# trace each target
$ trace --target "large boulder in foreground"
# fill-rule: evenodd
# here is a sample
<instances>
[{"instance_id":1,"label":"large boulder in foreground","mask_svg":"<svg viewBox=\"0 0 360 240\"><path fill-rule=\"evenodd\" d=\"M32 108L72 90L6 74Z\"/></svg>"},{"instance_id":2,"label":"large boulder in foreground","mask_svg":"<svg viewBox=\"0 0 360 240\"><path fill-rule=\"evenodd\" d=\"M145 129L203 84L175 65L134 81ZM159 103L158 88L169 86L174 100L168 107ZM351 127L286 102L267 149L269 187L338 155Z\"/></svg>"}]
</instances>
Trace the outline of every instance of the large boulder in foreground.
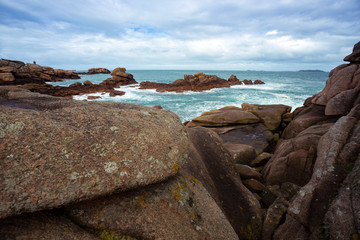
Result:
<instances>
[{"instance_id":1,"label":"large boulder in foreground","mask_svg":"<svg viewBox=\"0 0 360 240\"><path fill-rule=\"evenodd\" d=\"M175 174L188 156L188 139L186 131L177 116L169 111L127 104L104 102L88 103L53 97L10 87L0 87L0 170L1 187L0 200L0 218L22 213L58 207L71 202L89 199L117 191L122 191L146 185L164 180Z\"/></svg>"}]
</instances>

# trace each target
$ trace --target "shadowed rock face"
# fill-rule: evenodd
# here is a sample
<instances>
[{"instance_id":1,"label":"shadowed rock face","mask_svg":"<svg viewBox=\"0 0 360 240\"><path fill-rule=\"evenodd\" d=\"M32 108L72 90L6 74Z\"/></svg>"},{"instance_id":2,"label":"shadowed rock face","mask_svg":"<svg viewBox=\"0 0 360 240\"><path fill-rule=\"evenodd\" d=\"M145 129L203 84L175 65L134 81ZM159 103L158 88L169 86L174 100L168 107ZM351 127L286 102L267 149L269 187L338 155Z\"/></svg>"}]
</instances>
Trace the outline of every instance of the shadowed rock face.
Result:
<instances>
[{"instance_id":1,"label":"shadowed rock face","mask_svg":"<svg viewBox=\"0 0 360 240\"><path fill-rule=\"evenodd\" d=\"M0 137L1 141L0 162L2 184L0 196L0 217L57 207L76 201L88 199L118 191L130 189L164 180L175 174L186 158L188 153L188 139L185 129L176 115L168 111L126 104L105 102L99 103L91 103L75 101L38 94L19 89L0 87Z\"/></svg>"},{"instance_id":2,"label":"shadowed rock face","mask_svg":"<svg viewBox=\"0 0 360 240\"><path fill-rule=\"evenodd\" d=\"M242 183L234 162L230 154L225 149L220 138L212 130L201 127L189 128L188 130L191 142L191 148L189 159L180 172L185 176L190 177L194 177L200 181L223 210L224 213L238 235L240 239L259 239L261 231L261 212L259 202L252 194Z\"/></svg>"},{"instance_id":3,"label":"shadowed rock face","mask_svg":"<svg viewBox=\"0 0 360 240\"><path fill-rule=\"evenodd\" d=\"M180 175L167 181L124 193L116 194L95 200L81 203L68 207L66 210L68 214L73 220L81 225L95 230L100 233L110 229L118 236L125 235L140 239L239 239L228 221L216 203L199 181L194 178L183 179Z\"/></svg>"}]
</instances>

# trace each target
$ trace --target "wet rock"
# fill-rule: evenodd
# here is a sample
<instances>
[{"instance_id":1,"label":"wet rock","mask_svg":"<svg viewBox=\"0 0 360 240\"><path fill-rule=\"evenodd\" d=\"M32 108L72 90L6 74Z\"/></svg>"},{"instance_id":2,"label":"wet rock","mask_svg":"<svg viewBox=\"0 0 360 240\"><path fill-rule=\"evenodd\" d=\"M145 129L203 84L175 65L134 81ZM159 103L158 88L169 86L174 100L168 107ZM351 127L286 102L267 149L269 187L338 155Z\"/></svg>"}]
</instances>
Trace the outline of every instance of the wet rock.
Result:
<instances>
[{"instance_id":1,"label":"wet rock","mask_svg":"<svg viewBox=\"0 0 360 240\"><path fill-rule=\"evenodd\" d=\"M58 211L44 211L30 214L17 216L0 220L0 234L2 239L66 239L77 240L88 239L92 240L99 239L98 237L86 231L82 228L75 224L62 213Z\"/></svg>"},{"instance_id":2,"label":"wet rock","mask_svg":"<svg viewBox=\"0 0 360 240\"><path fill-rule=\"evenodd\" d=\"M240 175L241 178L244 179L248 179L252 178L261 181L262 177L262 176L257 170L246 165L238 164L236 164L236 169Z\"/></svg>"},{"instance_id":3,"label":"wet rock","mask_svg":"<svg viewBox=\"0 0 360 240\"><path fill-rule=\"evenodd\" d=\"M188 155L188 138L185 128L176 115L168 111L128 104L105 102L91 102L76 101L44 95L10 87L0 87L0 95L2 99L0 103L0 137L1 141L0 157L2 186L0 190L0 217L4 217L26 212L30 212L57 207L76 201L84 200L157 182L168 178L176 173Z\"/></svg>"},{"instance_id":4,"label":"wet rock","mask_svg":"<svg viewBox=\"0 0 360 240\"><path fill-rule=\"evenodd\" d=\"M233 158L236 163L243 164L249 164L256 156L256 152L254 148L255 147L249 146L251 145L232 143L223 143L224 147L229 151Z\"/></svg>"},{"instance_id":5,"label":"wet rock","mask_svg":"<svg viewBox=\"0 0 360 240\"><path fill-rule=\"evenodd\" d=\"M236 170L234 161L229 153L225 149L219 136L209 129L201 127L188 128L189 135L191 140L191 149L189 158L187 162L180 171L187 178L195 178L201 182L222 209L225 215L237 233L240 239L259 239L261 233L262 215L260 205L258 201L253 195L242 183L239 175Z\"/></svg>"},{"instance_id":6,"label":"wet rock","mask_svg":"<svg viewBox=\"0 0 360 240\"><path fill-rule=\"evenodd\" d=\"M232 74L229 78L228 80L231 85L239 85L240 84L240 80L234 75Z\"/></svg>"},{"instance_id":7,"label":"wet rock","mask_svg":"<svg viewBox=\"0 0 360 240\"><path fill-rule=\"evenodd\" d=\"M68 208L67 211L74 221L87 228L94 229L100 233L105 231L113 233L115 237L126 236L130 236L137 239L239 239L228 221L220 209L203 186L197 181L187 180L179 176L164 182L140 189L110 196L92 201L77 204Z\"/></svg>"},{"instance_id":8,"label":"wet rock","mask_svg":"<svg viewBox=\"0 0 360 240\"><path fill-rule=\"evenodd\" d=\"M87 99L90 100L101 99L101 97L99 96L88 96Z\"/></svg>"},{"instance_id":9,"label":"wet rock","mask_svg":"<svg viewBox=\"0 0 360 240\"><path fill-rule=\"evenodd\" d=\"M109 95L110 97L121 96L125 95L125 92L124 91L112 90L114 91L110 91Z\"/></svg>"}]
</instances>

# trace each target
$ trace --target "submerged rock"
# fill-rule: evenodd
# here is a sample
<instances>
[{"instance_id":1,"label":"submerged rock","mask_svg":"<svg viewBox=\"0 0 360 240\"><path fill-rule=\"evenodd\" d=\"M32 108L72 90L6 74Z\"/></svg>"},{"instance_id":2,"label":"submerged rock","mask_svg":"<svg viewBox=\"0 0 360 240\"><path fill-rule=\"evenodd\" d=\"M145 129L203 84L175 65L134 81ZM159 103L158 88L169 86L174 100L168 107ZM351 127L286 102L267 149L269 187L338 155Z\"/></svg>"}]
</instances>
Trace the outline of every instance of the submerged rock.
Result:
<instances>
[{"instance_id":1,"label":"submerged rock","mask_svg":"<svg viewBox=\"0 0 360 240\"><path fill-rule=\"evenodd\" d=\"M164 180L176 173L188 155L188 139L186 131L177 116L169 111L127 104L106 102L88 103L43 95L16 88L0 87L0 137L2 146L0 150L1 167L0 178L3 179L0 196L0 216L4 217L26 212L30 212L57 207L73 202L89 199L114 192L135 188Z\"/></svg>"}]
</instances>

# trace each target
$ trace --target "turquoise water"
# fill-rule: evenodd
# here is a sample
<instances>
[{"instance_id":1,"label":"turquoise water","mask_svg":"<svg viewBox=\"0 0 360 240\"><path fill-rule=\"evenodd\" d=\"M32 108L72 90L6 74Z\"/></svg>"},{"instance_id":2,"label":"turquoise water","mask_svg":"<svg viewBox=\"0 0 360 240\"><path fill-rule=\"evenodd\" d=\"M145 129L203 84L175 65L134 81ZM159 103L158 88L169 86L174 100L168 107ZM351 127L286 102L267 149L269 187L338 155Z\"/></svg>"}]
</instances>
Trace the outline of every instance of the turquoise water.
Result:
<instances>
[{"instance_id":1,"label":"turquoise water","mask_svg":"<svg viewBox=\"0 0 360 240\"><path fill-rule=\"evenodd\" d=\"M184 121L190 120L198 116L203 112L227 106L241 106L242 103L263 104L285 104L293 107L293 110L298 107L302 106L305 99L317 93L323 89L328 76L328 72L280 72L258 71L215 71L203 70L204 74L209 74L216 75L227 80L232 73L239 79L260 80L264 81L265 85L243 85L233 86L230 88L214 89L202 92L192 92L176 93L170 92L158 93L154 90L142 90L138 89L138 84L131 86L124 86L118 89L127 93L123 96L111 97L107 94L102 95L101 93L76 96L74 98L80 100L86 99L90 95L95 95L103 97L93 101L112 101L137 104L147 106L161 105L164 108L174 112ZM176 79L183 78L184 74L190 74L192 75L200 71L192 70L128 70L138 82L149 81L167 83L175 81ZM80 82L88 80L94 83L99 83L112 76L108 74L100 74L98 75L81 75ZM68 81L52 83L54 85L67 86L80 80L66 80Z\"/></svg>"}]
</instances>

